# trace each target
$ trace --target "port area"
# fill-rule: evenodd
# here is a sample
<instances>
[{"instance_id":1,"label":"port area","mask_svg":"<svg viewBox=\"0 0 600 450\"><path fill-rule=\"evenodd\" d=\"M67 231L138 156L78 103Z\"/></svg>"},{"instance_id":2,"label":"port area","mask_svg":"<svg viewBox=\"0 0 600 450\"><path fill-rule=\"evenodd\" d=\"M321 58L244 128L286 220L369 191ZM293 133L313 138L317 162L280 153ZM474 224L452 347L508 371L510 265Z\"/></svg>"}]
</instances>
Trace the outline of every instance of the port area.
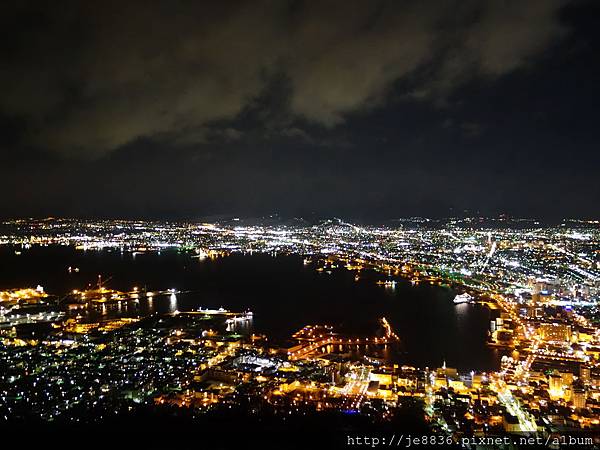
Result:
<instances>
[{"instance_id":1,"label":"port area","mask_svg":"<svg viewBox=\"0 0 600 450\"><path fill-rule=\"evenodd\" d=\"M317 355L327 354L348 347L381 346L399 342L399 337L395 334L386 318L384 317L378 320L380 326L375 335L367 337L363 336L352 336L336 332L332 326L328 325L307 325L292 335L292 338L297 344L287 349L287 356L290 361L294 361L313 358Z\"/></svg>"},{"instance_id":2,"label":"port area","mask_svg":"<svg viewBox=\"0 0 600 450\"><path fill-rule=\"evenodd\" d=\"M121 302L138 301L143 298L150 298L164 296L168 296L188 293L191 291L182 291L174 289L160 290L152 291L135 287L130 291L120 291L99 286L91 289L80 290L76 289L61 299L59 303L69 309L77 309L86 307L90 305L113 304Z\"/></svg>"}]
</instances>

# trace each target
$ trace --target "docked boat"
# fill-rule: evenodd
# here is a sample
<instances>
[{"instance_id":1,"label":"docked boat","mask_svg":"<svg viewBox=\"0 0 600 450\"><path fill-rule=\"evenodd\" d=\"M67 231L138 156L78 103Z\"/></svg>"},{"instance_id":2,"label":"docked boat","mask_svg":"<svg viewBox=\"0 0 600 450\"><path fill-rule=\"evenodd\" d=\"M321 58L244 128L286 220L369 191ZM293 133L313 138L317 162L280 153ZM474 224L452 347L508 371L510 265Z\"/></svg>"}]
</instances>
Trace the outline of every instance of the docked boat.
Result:
<instances>
[{"instance_id":1,"label":"docked boat","mask_svg":"<svg viewBox=\"0 0 600 450\"><path fill-rule=\"evenodd\" d=\"M472 301L473 297L467 293L462 293L464 294L459 294L455 296L454 301L453 299L454 304L457 304L468 303Z\"/></svg>"}]
</instances>

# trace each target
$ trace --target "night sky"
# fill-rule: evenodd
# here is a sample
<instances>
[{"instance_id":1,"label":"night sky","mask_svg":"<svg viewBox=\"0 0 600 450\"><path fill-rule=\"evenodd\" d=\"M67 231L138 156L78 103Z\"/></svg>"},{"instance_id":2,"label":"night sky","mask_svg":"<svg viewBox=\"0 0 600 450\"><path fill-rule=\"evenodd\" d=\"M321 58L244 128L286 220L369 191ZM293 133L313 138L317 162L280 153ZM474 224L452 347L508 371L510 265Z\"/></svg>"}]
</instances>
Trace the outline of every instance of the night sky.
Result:
<instances>
[{"instance_id":1,"label":"night sky","mask_svg":"<svg viewBox=\"0 0 600 450\"><path fill-rule=\"evenodd\" d=\"M257 217L277 213L285 217L342 217L359 221L377 221L416 215L443 217L467 214L502 214L553 219L565 217L600 218L600 111L600 2L540 0L490 1L288 1L208 2L171 0L163 2L3 1L0 7L0 217L52 216L155 218Z\"/></svg>"}]
</instances>

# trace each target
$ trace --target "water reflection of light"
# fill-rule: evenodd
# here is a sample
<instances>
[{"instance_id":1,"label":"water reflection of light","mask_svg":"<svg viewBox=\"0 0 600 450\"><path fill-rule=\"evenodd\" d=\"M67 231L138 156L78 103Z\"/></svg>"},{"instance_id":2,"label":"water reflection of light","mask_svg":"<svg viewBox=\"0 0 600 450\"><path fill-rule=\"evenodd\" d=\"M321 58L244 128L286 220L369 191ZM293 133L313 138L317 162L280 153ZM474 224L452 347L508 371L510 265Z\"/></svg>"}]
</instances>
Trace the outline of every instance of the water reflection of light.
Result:
<instances>
[{"instance_id":1,"label":"water reflection of light","mask_svg":"<svg viewBox=\"0 0 600 450\"><path fill-rule=\"evenodd\" d=\"M228 322L228 331L237 333L238 334L247 335L251 333L253 324L253 319L251 315L247 315L244 317L239 317L232 320Z\"/></svg>"},{"instance_id":2,"label":"water reflection of light","mask_svg":"<svg viewBox=\"0 0 600 450\"><path fill-rule=\"evenodd\" d=\"M460 303L462 304L457 304L454 306L456 310L458 316L462 317L467 315L468 313L469 308L469 304L465 303Z\"/></svg>"},{"instance_id":3,"label":"water reflection of light","mask_svg":"<svg viewBox=\"0 0 600 450\"><path fill-rule=\"evenodd\" d=\"M173 292L170 296L170 303L169 308L172 312L173 311L177 309L177 296Z\"/></svg>"}]
</instances>

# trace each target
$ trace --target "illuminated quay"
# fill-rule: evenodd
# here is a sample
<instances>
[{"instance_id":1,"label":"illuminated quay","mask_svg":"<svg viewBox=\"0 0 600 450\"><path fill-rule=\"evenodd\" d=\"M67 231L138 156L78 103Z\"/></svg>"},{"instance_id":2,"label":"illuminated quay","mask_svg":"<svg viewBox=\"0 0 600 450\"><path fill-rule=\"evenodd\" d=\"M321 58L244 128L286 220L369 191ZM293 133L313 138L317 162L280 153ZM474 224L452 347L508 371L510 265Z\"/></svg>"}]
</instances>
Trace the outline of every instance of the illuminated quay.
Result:
<instances>
[{"instance_id":1,"label":"illuminated quay","mask_svg":"<svg viewBox=\"0 0 600 450\"><path fill-rule=\"evenodd\" d=\"M300 344L288 350L287 355L291 361L302 359L308 359L316 353L325 351L329 352L336 347L340 349L344 346L352 346L356 347L365 346L384 346L399 341L398 336L393 332L389 323L386 318L381 318L380 323L385 333L380 337L348 337L334 332L332 327L319 325L315 326L307 326L295 333L292 337L296 340L300 341Z\"/></svg>"}]
</instances>

